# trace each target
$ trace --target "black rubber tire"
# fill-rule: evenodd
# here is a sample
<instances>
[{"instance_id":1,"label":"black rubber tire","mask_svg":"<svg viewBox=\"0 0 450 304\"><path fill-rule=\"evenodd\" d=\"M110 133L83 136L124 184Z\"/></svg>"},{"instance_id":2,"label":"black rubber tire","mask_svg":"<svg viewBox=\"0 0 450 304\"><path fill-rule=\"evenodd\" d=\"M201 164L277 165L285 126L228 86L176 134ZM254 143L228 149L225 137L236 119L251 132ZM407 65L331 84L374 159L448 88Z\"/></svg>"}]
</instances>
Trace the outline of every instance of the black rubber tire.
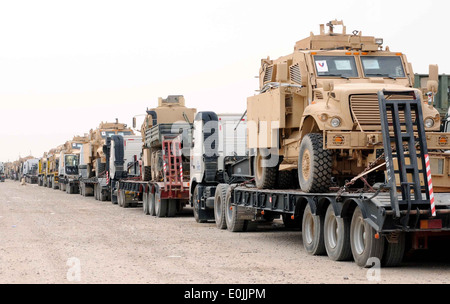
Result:
<instances>
[{"instance_id":1,"label":"black rubber tire","mask_svg":"<svg viewBox=\"0 0 450 304\"><path fill-rule=\"evenodd\" d=\"M255 184L258 189L272 189L276 187L277 183L278 174L278 170L279 166L271 167L264 164L265 160L270 156L265 157L261 155L261 151L259 148L257 154L254 158L254 168Z\"/></svg>"},{"instance_id":2,"label":"black rubber tire","mask_svg":"<svg viewBox=\"0 0 450 304\"><path fill-rule=\"evenodd\" d=\"M320 134L309 134L304 137L300 146L298 165L298 177L301 190L306 193L327 193L332 185L332 168L333 160L331 150L323 150L323 136Z\"/></svg>"},{"instance_id":3,"label":"black rubber tire","mask_svg":"<svg viewBox=\"0 0 450 304\"><path fill-rule=\"evenodd\" d=\"M350 238L352 254L355 261L357 265L364 268L369 268L373 266L369 263L372 258L378 259L381 263L384 251L384 241L383 237L375 238L376 231L366 222L364 220L361 209L358 207L356 207L352 219L350 231Z\"/></svg>"},{"instance_id":4,"label":"black rubber tire","mask_svg":"<svg viewBox=\"0 0 450 304\"><path fill-rule=\"evenodd\" d=\"M148 200L149 195L145 190L143 193L143 204L142 202L143 207L143 211L144 215L148 215L150 214L149 209L149 198Z\"/></svg>"},{"instance_id":5,"label":"black rubber tire","mask_svg":"<svg viewBox=\"0 0 450 304\"><path fill-rule=\"evenodd\" d=\"M106 163L104 163L98 162L98 167L96 169L95 176L98 177L103 173L105 172L106 168Z\"/></svg>"},{"instance_id":6,"label":"black rubber tire","mask_svg":"<svg viewBox=\"0 0 450 304\"><path fill-rule=\"evenodd\" d=\"M296 177L293 171L279 171L278 174L277 185L277 189L290 189L290 190L294 189L294 180Z\"/></svg>"},{"instance_id":7,"label":"black rubber tire","mask_svg":"<svg viewBox=\"0 0 450 304\"><path fill-rule=\"evenodd\" d=\"M169 199L167 203L168 204L167 209L167 217L175 217L177 212L177 205L178 201L174 199Z\"/></svg>"},{"instance_id":8,"label":"black rubber tire","mask_svg":"<svg viewBox=\"0 0 450 304\"><path fill-rule=\"evenodd\" d=\"M225 203L225 216L227 228L228 231L233 232L242 232L246 229L245 224L246 224L244 220L238 220L237 217L237 207L232 205L232 188L234 187L229 187L226 194Z\"/></svg>"},{"instance_id":9,"label":"black rubber tire","mask_svg":"<svg viewBox=\"0 0 450 304\"><path fill-rule=\"evenodd\" d=\"M214 211L215 221L217 228L223 230L227 228L225 216L225 202L228 185L226 184L219 184L216 189L214 201Z\"/></svg>"},{"instance_id":10,"label":"black rubber tire","mask_svg":"<svg viewBox=\"0 0 450 304\"><path fill-rule=\"evenodd\" d=\"M167 199L161 199L160 197L160 193L158 192L159 193L155 193L155 214L157 218L166 217L167 215Z\"/></svg>"},{"instance_id":11,"label":"black rubber tire","mask_svg":"<svg viewBox=\"0 0 450 304\"><path fill-rule=\"evenodd\" d=\"M146 181L150 181L152 176L151 168L150 166L146 166L144 167L143 176L143 180Z\"/></svg>"},{"instance_id":12,"label":"black rubber tire","mask_svg":"<svg viewBox=\"0 0 450 304\"><path fill-rule=\"evenodd\" d=\"M406 238L405 233L399 233L398 238L398 243L389 243L386 238L385 243L383 257L380 264L384 267L398 267L402 262L404 257L406 245Z\"/></svg>"},{"instance_id":13,"label":"black rubber tire","mask_svg":"<svg viewBox=\"0 0 450 304\"><path fill-rule=\"evenodd\" d=\"M148 195L149 205L149 215L154 216L156 215L155 208L155 194L154 194L149 191Z\"/></svg>"},{"instance_id":14,"label":"black rubber tire","mask_svg":"<svg viewBox=\"0 0 450 304\"><path fill-rule=\"evenodd\" d=\"M302 233L303 243L304 247L308 254L316 256L325 255L326 251L324 241L323 227L324 227L324 215L314 215L312 212L309 204L308 203L304 211L302 222Z\"/></svg>"},{"instance_id":15,"label":"black rubber tire","mask_svg":"<svg viewBox=\"0 0 450 304\"><path fill-rule=\"evenodd\" d=\"M347 261L351 260L352 256L350 241L350 228L351 222L349 218L344 217L344 218L336 216L332 205L329 205L325 216L324 223L324 237L325 247L329 258L334 261Z\"/></svg>"}]
</instances>

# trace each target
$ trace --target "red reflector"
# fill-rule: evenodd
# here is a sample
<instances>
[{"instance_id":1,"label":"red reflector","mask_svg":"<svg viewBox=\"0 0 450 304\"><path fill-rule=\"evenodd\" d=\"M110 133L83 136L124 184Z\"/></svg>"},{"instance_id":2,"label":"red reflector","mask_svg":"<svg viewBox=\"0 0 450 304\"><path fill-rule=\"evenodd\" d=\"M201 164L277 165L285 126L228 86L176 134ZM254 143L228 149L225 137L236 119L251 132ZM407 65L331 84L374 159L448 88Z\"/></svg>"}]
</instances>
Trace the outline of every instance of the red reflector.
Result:
<instances>
[{"instance_id":1,"label":"red reflector","mask_svg":"<svg viewBox=\"0 0 450 304\"><path fill-rule=\"evenodd\" d=\"M420 223L420 228L423 229L442 229L442 221L441 219L438 219L434 220L422 220Z\"/></svg>"}]
</instances>

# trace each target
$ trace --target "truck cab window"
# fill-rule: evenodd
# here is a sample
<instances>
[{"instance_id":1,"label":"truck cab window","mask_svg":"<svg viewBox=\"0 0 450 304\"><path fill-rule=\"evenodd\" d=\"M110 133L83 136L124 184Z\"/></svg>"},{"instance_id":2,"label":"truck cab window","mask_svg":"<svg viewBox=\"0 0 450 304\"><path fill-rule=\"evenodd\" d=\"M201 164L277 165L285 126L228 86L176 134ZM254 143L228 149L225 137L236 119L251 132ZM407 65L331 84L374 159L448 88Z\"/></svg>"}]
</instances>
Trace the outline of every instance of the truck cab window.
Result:
<instances>
[{"instance_id":1,"label":"truck cab window","mask_svg":"<svg viewBox=\"0 0 450 304\"><path fill-rule=\"evenodd\" d=\"M365 77L377 77L400 78L405 78L405 74L403 66L401 57L395 56L365 56L361 58L362 64L364 71Z\"/></svg>"},{"instance_id":2,"label":"truck cab window","mask_svg":"<svg viewBox=\"0 0 450 304\"><path fill-rule=\"evenodd\" d=\"M314 58L317 74L320 77L332 77L351 78L355 78L359 77L358 72L356 66L355 58L352 56L314 56Z\"/></svg>"}]
</instances>

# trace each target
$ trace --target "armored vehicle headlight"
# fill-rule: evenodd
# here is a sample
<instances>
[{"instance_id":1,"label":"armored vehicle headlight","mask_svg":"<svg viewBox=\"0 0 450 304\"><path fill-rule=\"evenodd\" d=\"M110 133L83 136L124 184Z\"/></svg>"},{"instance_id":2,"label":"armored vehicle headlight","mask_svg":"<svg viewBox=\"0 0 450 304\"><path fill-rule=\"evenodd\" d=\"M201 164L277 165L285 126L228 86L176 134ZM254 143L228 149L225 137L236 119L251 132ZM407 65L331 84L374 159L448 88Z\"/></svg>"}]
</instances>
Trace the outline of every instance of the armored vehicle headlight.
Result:
<instances>
[{"instance_id":1,"label":"armored vehicle headlight","mask_svg":"<svg viewBox=\"0 0 450 304\"><path fill-rule=\"evenodd\" d=\"M332 119L331 122L331 126L335 128L337 128L341 126L341 120L338 118L336 117Z\"/></svg>"},{"instance_id":2,"label":"armored vehicle headlight","mask_svg":"<svg viewBox=\"0 0 450 304\"><path fill-rule=\"evenodd\" d=\"M375 41L376 44L381 45L384 43L384 39L382 38L376 38Z\"/></svg>"},{"instance_id":3,"label":"armored vehicle headlight","mask_svg":"<svg viewBox=\"0 0 450 304\"><path fill-rule=\"evenodd\" d=\"M435 125L434 119L430 118L427 118L425 121L425 126L426 128L430 128L434 127L434 123Z\"/></svg>"}]
</instances>

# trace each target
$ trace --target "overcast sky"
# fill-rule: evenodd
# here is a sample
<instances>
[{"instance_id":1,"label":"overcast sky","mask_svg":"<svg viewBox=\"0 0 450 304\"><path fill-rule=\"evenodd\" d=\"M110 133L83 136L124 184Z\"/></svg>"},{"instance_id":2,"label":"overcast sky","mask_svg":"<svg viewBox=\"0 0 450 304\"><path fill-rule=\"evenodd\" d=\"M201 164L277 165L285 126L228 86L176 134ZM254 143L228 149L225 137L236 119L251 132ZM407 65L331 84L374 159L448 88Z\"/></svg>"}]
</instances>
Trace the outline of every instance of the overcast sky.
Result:
<instances>
[{"instance_id":1,"label":"overcast sky","mask_svg":"<svg viewBox=\"0 0 450 304\"><path fill-rule=\"evenodd\" d=\"M382 37L391 50L406 53L416 73L428 73L428 64L438 64L442 73L450 73L448 19L450 5L448 1L382 1L285 1L243 1L194 0L188 1L106 1L92 0L86 1L0 0L0 161L13 161L31 153L37 157L77 135L81 135L98 126L101 121L119 121L131 125L133 115L145 114L146 108L157 107L157 98L177 94L185 95L187 107L224 113L243 113L246 108L246 98L254 94L258 87L257 77L262 57L276 58L292 53L295 42L309 36L310 32L319 33L319 24L336 19L345 21L348 33L358 29L365 35Z\"/></svg>"}]
</instances>

